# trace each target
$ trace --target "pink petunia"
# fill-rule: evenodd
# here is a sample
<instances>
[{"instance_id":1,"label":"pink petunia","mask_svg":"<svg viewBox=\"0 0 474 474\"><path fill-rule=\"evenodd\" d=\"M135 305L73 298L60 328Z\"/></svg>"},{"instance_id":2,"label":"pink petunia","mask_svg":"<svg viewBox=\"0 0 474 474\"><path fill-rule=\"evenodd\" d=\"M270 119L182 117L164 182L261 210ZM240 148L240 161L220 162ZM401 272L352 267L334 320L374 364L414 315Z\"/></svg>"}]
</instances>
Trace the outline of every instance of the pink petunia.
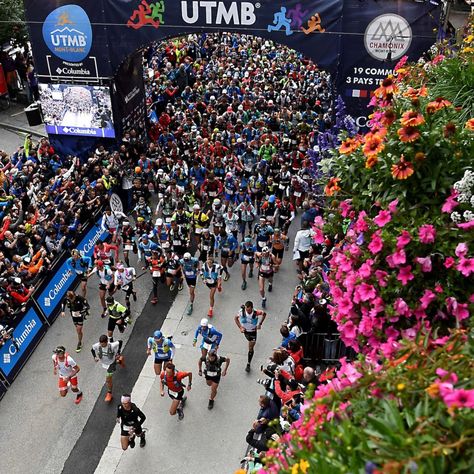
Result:
<instances>
[{"instance_id":1,"label":"pink petunia","mask_svg":"<svg viewBox=\"0 0 474 474\"><path fill-rule=\"evenodd\" d=\"M457 195L458 197L458 193L454 188L451 192L451 194L446 200L443 205L441 209L443 213L452 213L453 211L459 204L456 200Z\"/></svg>"},{"instance_id":2,"label":"pink petunia","mask_svg":"<svg viewBox=\"0 0 474 474\"><path fill-rule=\"evenodd\" d=\"M361 265L358 272L359 276L363 279L366 279L370 277L372 273L372 266L374 262L374 260L370 259L368 259L365 263Z\"/></svg>"},{"instance_id":3,"label":"pink petunia","mask_svg":"<svg viewBox=\"0 0 474 474\"><path fill-rule=\"evenodd\" d=\"M421 271L425 273L433 271L432 270L432 262L430 257L429 256L427 257L418 257L415 259L417 263L419 263L421 266Z\"/></svg>"},{"instance_id":4,"label":"pink petunia","mask_svg":"<svg viewBox=\"0 0 474 474\"><path fill-rule=\"evenodd\" d=\"M393 307L396 313L401 316L409 316L410 314L410 309L407 303L401 298L397 298L394 303Z\"/></svg>"},{"instance_id":5,"label":"pink petunia","mask_svg":"<svg viewBox=\"0 0 474 474\"><path fill-rule=\"evenodd\" d=\"M399 265L406 263L406 255L404 250L402 249L398 250L396 252L392 254L394 264L398 266Z\"/></svg>"},{"instance_id":6,"label":"pink petunia","mask_svg":"<svg viewBox=\"0 0 474 474\"><path fill-rule=\"evenodd\" d=\"M439 284L437 284L434 289L435 289L435 292L440 293L442 293L444 291L443 287Z\"/></svg>"},{"instance_id":7,"label":"pink petunia","mask_svg":"<svg viewBox=\"0 0 474 474\"><path fill-rule=\"evenodd\" d=\"M369 228L367 223L365 219L367 215L365 211L360 211L359 215L355 224L355 230L358 232L366 232Z\"/></svg>"},{"instance_id":8,"label":"pink petunia","mask_svg":"<svg viewBox=\"0 0 474 474\"><path fill-rule=\"evenodd\" d=\"M472 273L474 273L474 258L461 258L457 266L456 267L457 270L467 277Z\"/></svg>"},{"instance_id":9,"label":"pink petunia","mask_svg":"<svg viewBox=\"0 0 474 474\"><path fill-rule=\"evenodd\" d=\"M370 244L368 246L369 251L373 254L377 254L378 253L382 250L383 246L383 241L381 237L380 236L380 231L376 231L372 236Z\"/></svg>"},{"instance_id":10,"label":"pink petunia","mask_svg":"<svg viewBox=\"0 0 474 474\"><path fill-rule=\"evenodd\" d=\"M449 372L441 368L437 368L435 372L440 378L441 376L441 380L437 379L438 383L440 381L446 383L455 384L458 382L458 378L457 374L453 372Z\"/></svg>"},{"instance_id":11,"label":"pink petunia","mask_svg":"<svg viewBox=\"0 0 474 474\"><path fill-rule=\"evenodd\" d=\"M436 230L434 226L430 224L425 224L420 227L419 230L418 234L420 241L421 242L425 244L433 243L435 240L436 234Z\"/></svg>"},{"instance_id":12,"label":"pink petunia","mask_svg":"<svg viewBox=\"0 0 474 474\"><path fill-rule=\"evenodd\" d=\"M435 301L437 297L435 293L434 293L430 290L425 290L424 294L423 295L420 299L422 309L427 309L430 304L434 301Z\"/></svg>"},{"instance_id":13,"label":"pink petunia","mask_svg":"<svg viewBox=\"0 0 474 474\"><path fill-rule=\"evenodd\" d=\"M444 264L445 268L449 269L449 268L453 267L455 263L455 259L452 257L447 257L444 262Z\"/></svg>"},{"instance_id":14,"label":"pink petunia","mask_svg":"<svg viewBox=\"0 0 474 474\"><path fill-rule=\"evenodd\" d=\"M474 220L469 221L464 223L461 223L457 224L457 227L463 229L463 230L467 230L474 229Z\"/></svg>"},{"instance_id":15,"label":"pink petunia","mask_svg":"<svg viewBox=\"0 0 474 474\"><path fill-rule=\"evenodd\" d=\"M392 220L391 214L389 211L385 210L381 210L378 214L374 219L374 223L379 227L381 228L383 227Z\"/></svg>"},{"instance_id":16,"label":"pink petunia","mask_svg":"<svg viewBox=\"0 0 474 474\"><path fill-rule=\"evenodd\" d=\"M474 389L455 389L450 392L444 395L443 398L444 403L449 407L458 408L474 408Z\"/></svg>"},{"instance_id":17,"label":"pink petunia","mask_svg":"<svg viewBox=\"0 0 474 474\"><path fill-rule=\"evenodd\" d=\"M314 219L313 223L313 227L319 228L322 229L325 223L323 218L320 216L316 216Z\"/></svg>"},{"instance_id":18,"label":"pink petunia","mask_svg":"<svg viewBox=\"0 0 474 474\"><path fill-rule=\"evenodd\" d=\"M412 269L411 265L408 265L404 267L401 267L397 276L397 280L401 281L404 287L405 286L406 286L408 282L414 279L414 275L411 273L411 269Z\"/></svg>"},{"instance_id":19,"label":"pink petunia","mask_svg":"<svg viewBox=\"0 0 474 474\"><path fill-rule=\"evenodd\" d=\"M313 241L318 244L321 244L325 242L325 238L324 234L322 230L318 228L313 228L314 233L313 237Z\"/></svg>"},{"instance_id":20,"label":"pink petunia","mask_svg":"<svg viewBox=\"0 0 474 474\"><path fill-rule=\"evenodd\" d=\"M466 243L464 242L457 244L455 251L455 255L459 258L465 257L468 251L468 247Z\"/></svg>"},{"instance_id":21,"label":"pink petunia","mask_svg":"<svg viewBox=\"0 0 474 474\"><path fill-rule=\"evenodd\" d=\"M351 310L352 310L353 306L353 304L350 298L343 298L337 302L337 308L339 313L343 315L348 315Z\"/></svg>"},{"instance_id":22,"label":"pink petunia","mask_svg":"<svg viewBox=\"0 0 474 474\"><path fill-rule=\"evenodd\" d=\"M399 202L399 201L397 198L389 203L388 208L389 212L394 213L397 211L397 206Z\"/></svg>"},{"instance_id":23,"label":"pink petunia","mask_svg":"<svg viewBox=\"0 0 474 474\"><path fill-rule=\"evenodd\" d=\"M339 209L341 210L341 214L344 218L348 216L351 210L352 210L351 201L352 200L348 199L343 201L339 203Z\"/></svg>"},{"instance_id":24,"label":"pink petunia","mask_svg":"<svg viewBox=\"0 0 474 474\"><path fill-rule=\"evenodd\" d=\"M411 236L409 232L405 230L403 231L402 231L400 235L397 239L397 243L396 245L398 249L404 248L411 240Z\"/></svg>"},{"instance_id":25,"label":"pink petunia","mask_svg":"<svg viewBox=\"0 0 474 474\"><path fill-rule=\"evenodd\" d=\"M455 297L448 297L445 301L448 310L450 314L460 321L469 318L469 312L467 303L462 304L457 301Z\"/></svg>"},{"instance_id":26,"label":"pink petunia","mask_svg":"<svg viewBox=\"0 0 474 474\"><path fill-rule=\"evenodd\" d=\"M356 287L354 296L354 300L356 303L359 302L355 300L363 301L367 301L371 300L375 298L377 294L375 288L371 285L366 283L362 283Z\"/></svg>"},{"instance_id":27,"label":"pink petunia","mask_svg":"<svg viewBox=\"0 0 474 474\"><path fill-rule=\"evenodd\" d=\"M376 270L375 275L377 279L377 282L380 287L386 287L387 285L387 279L388 273L382 270Z\"/></svg>"}]
</instances>

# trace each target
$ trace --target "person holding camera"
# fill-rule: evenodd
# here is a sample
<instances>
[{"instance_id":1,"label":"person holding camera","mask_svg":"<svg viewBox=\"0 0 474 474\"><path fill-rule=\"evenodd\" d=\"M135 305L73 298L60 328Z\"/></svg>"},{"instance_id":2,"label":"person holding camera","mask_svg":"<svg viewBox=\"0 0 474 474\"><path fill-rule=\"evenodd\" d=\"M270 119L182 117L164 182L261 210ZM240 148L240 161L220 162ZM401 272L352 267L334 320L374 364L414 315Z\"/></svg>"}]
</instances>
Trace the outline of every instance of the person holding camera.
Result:
<instances>
[{"instance_id":1,"label":"person holding camera","mask_svg":"<svg viewBox=\"0 0 474 474\"><path fill-rule=\"evenodd\" d=\"M266 312L254 309L253 301L247 301L241 308L238 314L234 318L235 322L239 329L244 335L248 342L248 361L245 370L250 373L250 366L254 353L254 348L256 344L257 336L257 331L261 329L266 317Z\"/></svg>"}]
</instances>

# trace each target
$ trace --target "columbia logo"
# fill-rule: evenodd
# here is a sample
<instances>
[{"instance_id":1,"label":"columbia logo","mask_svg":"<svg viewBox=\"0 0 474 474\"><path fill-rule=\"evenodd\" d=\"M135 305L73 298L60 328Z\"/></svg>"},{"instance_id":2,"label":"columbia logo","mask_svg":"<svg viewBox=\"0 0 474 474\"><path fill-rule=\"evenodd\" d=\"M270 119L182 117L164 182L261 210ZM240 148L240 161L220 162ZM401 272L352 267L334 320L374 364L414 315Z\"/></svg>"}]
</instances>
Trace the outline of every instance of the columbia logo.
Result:
<instances>
[{"instance_id":1,"label":"columbia logo","mask_svg":"<svg viewBox=\"0 0 474 474\"><path fill-rule=\"evenodd\" d=\"M7 353L3 355L3 363L5 364L9 364L11 361L11 357L9 353Z\"/></svg>"},{"instance_id":2,"label":"columbia logo","mask_svg":"<svg viewBox=\"0 0 474 474\"><path fill-rule=\"evenodd\" d=\"M49 307L51 306L51 302L49 297L45 297L47 298L44 298L44 305L45 307Z\"/></svg>"}]
</instances>

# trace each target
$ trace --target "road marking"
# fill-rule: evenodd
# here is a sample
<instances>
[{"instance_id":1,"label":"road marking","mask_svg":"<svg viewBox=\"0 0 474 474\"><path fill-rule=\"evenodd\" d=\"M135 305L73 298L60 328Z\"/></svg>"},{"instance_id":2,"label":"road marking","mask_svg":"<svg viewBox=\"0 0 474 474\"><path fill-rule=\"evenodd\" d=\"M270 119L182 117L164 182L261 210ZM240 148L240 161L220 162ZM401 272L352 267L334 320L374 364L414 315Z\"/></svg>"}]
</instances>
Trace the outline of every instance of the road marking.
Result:
<instances>
[{"instance_id":1,"label":"road marking","mask_svg":"<svg viewBox=\"0 0 474 474\"><path fill-rule=\"evenodd\" d=\"M24 111L21 111L14 114L11 114L11 117L14 117L24 113Z\"/></svg>"}]
</instances>

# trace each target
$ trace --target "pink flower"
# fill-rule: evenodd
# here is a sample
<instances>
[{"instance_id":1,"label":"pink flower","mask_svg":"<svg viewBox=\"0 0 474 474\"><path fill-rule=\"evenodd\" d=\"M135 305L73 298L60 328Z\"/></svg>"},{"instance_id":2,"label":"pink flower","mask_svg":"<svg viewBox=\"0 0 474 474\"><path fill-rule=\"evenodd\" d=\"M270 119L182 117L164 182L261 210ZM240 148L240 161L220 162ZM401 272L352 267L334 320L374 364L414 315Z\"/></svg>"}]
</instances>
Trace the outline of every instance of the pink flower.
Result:
<instances>
[{"instance_id":1,"label":"pink flower","mask_svg":"<svg viewBox=\"0 0 474 474\"><path fill-rule=\"evenodd\" d=\"M414 275L411 273L411 269L412 269L411 265L408 265L404 267L401 267L397 276L397 280L401 281L404 287L405 286L406 286L408 282L414 279Z\"/></svg>"},{"instance_id":2,"label":"pink flower","mask_svg":"<svg viewBox=\"0 0 474 474\"><path fill-rule=\"evenodd\" d=\"M427 309L431 302L435 301L437 297L435 293L434 293L430 290L425 290L424 294L423 295L420 299L422 309Z\"/></svg>"},{"instance_id":3,"label":"pink flower","mask_svg":"<svg viewBox=\"0 0 474 474\"><path fill-rule=\"evenodd\" d=\"M313 227L320 228L320 229L323 228L324 224L325 224L324 219L320 216L316 216L314 219L313 223Z\"/></svg>"},{"instance_id":4,"label":"pink flower","mask_svg":"<svg viewBox=\"0 0 474 474\"><path fill-rule=\"evenodd\" d=\"M398 250L392 254L393 259L393 263L396 265L400 265L406 263L406 255L404 250L402 249Z\"/></svg>"},{"instance_id":5,"label":"pink flower","mask_svg":"<svg viewBox=\"0 0 474 474\"><path fill-rule=\"evenodd\" d=\"M429 256L427 257L418 257L415 259L417 263L419 263L421 266L421 271L426 273L432 271L432 262L430 257Z\"/></svg>"},{"instance_id":6,"label":"pink flower","mask_svg":"<svg viewBox=\"0 0 474 474\"><path fill-rule=\"evenodd\" d=\"M383 246L383 241L380 236L380 231L376 231L372 236L370 244L368 246L369 251L373 254L377 254L378 253L382 250Z\"/></svg>"},{"instance_id":7,"label":"pink flower","mask_svg":"<svg viewBox=\"0 0 474 474\"><path fill-rule=\"evenodd\" d=\"M367 301L371 300L375 298L377 294L375 288L371 285L366 283L362 283L356 287L354 295L354 300L357 304L360 301Z\"/></svg>"},{"instance_id":8,"label":"pink flower","mask_svg":"<svg viewBox=\"0 0 474 474\"><path fill-rule=\"evenodd\" d=\"M449 372L441 368L437 368L435 372L440 378L441 376L441 380L437 380L437 381L441 381L446 383L455 384L458 382L458 378L457 374L453 372ZM449 340L449 335L448 338Z\"/></svg>"},{"instance_id":9,"label":"pink flower","mask_svg":"<svg viewBox=\"0 0 474 474\"><path fill-rule=\"evenodd\" d=\"M436 234L436 230L434 226L430 224L425 224L425 225L420 226L418 235L421 242L425 244L433 243L435 240Z\"/></svg>"},{"instance_id":10,"label":"pink flower","mask_svg":"<svg viewBox=\"0 0 474 474\"><path fill-rule=\"evenodd\" d=\"M463 257L465 257L468 251L468 247L466 243L464 242L458 244L455 250L455 255L460 258Z\"/></svg>"},{"instance_id":11,"label":"pink flower","mask_svg":"<svg viewBox=\"0 0 474 474\"><path fill-rule=\"evenodd\" d=\"M445 260L444 264L445 268L451 268L455 263L455 259L452 257L447 257Z\"/></svg>"},{"instance_id":12,"label":"pink flower","mask_svg":"<svg viewBox=\"0 0 474 474\"><path fill-rule=\"evenodd\" d=\"M469 221L464 223L461 223L457 224L457 227L462 229L465 230L469 230L474 228L474 220Z\"/></svg>"},{"instance_id":13,"label":"pink flower","mask_svg":"<svg viewBox=\"0 0 474 474\"><path fill-rule=\"evenodd\" d=\"M350 343L347 345L349 345L356 339L358 330L357 329L357 328L352 321L349 321L341 327L339 327L339 332L340 330L341 337L345 343Z\"/></svg>"},{"instance_id":14,"label":"pink flower","mask_svg":"<svg viewBox=\"0 0 474 474\"><path fill-rule=\"evenodd\" d=\"M390 222L392 218L390 212L386 210L381 210L378 214L374 219L374 223L379 227L383 227L388 223Z\"/></svg>"},{"instance_id":15,"label":"pink flower","mask_svg":"<svg viewBox=\"0 0 474 474\"><path fill-rule=\"evenodd\" d=\"M337 309L339 313L339 314L346 315L352 310L353 306L353 304L350 298L342 298L344 299L338 301L337 304Z\"/></svg>"},{"instance_id":16,"label":"pink flower","mask_svg":"<svg viewBox=\"0 0 474 474\"><path fill-rule=\"evenodd\" d=\"M438 338L432 341L433 344L442 346L446 344L448 341L450 337L451 336L443 336L445 337Z\"/></svg>"},{"instance_id":17,"label":"pink flower","mask_svg":"<svg viewBox=\"0 0 474 474\"><path fill-rule=\"evenodd\" d=\"M449 407L458 408L474 408L474 389L467 390L465 389L455 389L450 392L444 395L443 398L444 403Z\"/></svg>"},{"instance_id":18,"label":"pink flower","mask_svg":"<svg viewBox=\"0 0 474 474\"><path fill-rule=\"evenodd\" d=\"M388 209L391 214L395 213L397 210L397 206L400 200L396 199L389 203Z\"/></svg>"},{"instance_id":19,"label":"pink flower","mask_svg":"<svg viewBox=\"0 0 474 474\"><path fill-rule=\"evenodd\" d=\"M443 213L451 213L459 204L456 200L457 195L458 197L458 193L454 188L451 192L451 194L446 200L443 205L441 209Z\"/></svg>"},{"instance_id":20,"label":"pink flower","mask_svg":"<svg viewBox=\"0 0 474 474\"><path fill-rule=\"evenodd\" d=\"M355 230L358 232L366 232L369 228L367 223L364 218L368 215L364 212L366 211L361 211L355 224Z\"/></svg>"},{"instance_id":21,"label":"pink flower","mask_svg":"<svg viewBox=\"0 0 474 474\"><path fill-rule=\"evenodd\" d=\"M388 273L382 270L376 270L375 275L377 279L378 285L381 287L386 287L387 285L387 279Z\"/></svg>"},{"instance_id":22,"label":"pink flower","mask_svg":"<svg viewBox=\"0 0 474 474\"><path fill-rule=\"evenodd\" d=\"M372 259L369 259L363 264L360 266L358 274L362 279L366 279L370 277L372 273L372 266L374 262Z\"/></svg>"},{"instance_id":23,"label":"pink flower","mask_svg":"<svg viewBox=\"0 0 474 474\"><path fill-rule=\"evenodd\" d=\"M314 233L313 237L313 241L318 244L321 244L325 242L325 238L324 234L322 230L318 228L313 228Z\"/></svg>"},{"instance_id":24,"label":"pink flower","mask_svg":"<svg viewBox=\"0 0 474 474\"><path fill-rule=\"evenodd\" d=\"M445 300L449 313L455 317L460 321L469 318L469 312L467 303L463 304L459 303L454 297L449 297Z\"/></svg>"},{"instance_id":25,"label":"pink flower","mask_svg":"<svg viewBox=\"0 0 474 474\"><path fill-rule=\"evenodd\" d=\"M351 201L352 200L348 199L343 201L339 203L339 208L341 211L342 218L343 217L347 217L352 209L351 202Z\"/></svg>"},{"instance_id":26,"label":"pink flower","mask_svg":"<svg viewBox=\"0 0 474 474\"><path fill-rule=\"evenodd\" d=\"M457 266L456 267L457 270L467 277L472 273L474 273L474 258L461 258Z\"/></svg>"},{"instance_id":27,"label":"pink flower","mask_svg":"<svg viewBox=\"0 0 474 474\"><path fill-rule=\"evenodd\" d=\"M395 66L394 71L398 71L396 70L403 68L406 63L408 60L408 56L406 55L404 56L403 56Z\"/></svg>"},{"instance_id":28,"label":"pink flower","mask_svg":"<svg viewBox=\"0 0 474 474\"><path fill-rule=\"evenodd\" d=\"M442 293L444 291L442 286L439 284L437 284L434 289L435 289L435 292L440 293Z\"/></svg>"},{"instance_id":29,"label":"pink flower","mask_svg":"<svg viewBox=\"0 0 474 474\"><path fill-rule=\"evenodd\" d=\"M404 248L411 240L411 236L409 232L405 230L403 231L402 231L400 235L397 239L397 245L396 243L397 248Z\"/></svg>"},{"instance_id":30,"label":"pink flower","mask_svg":"<svg viewBox=\"0 0 474 474\"><path fill-rule=\"evenodd\" d=\"M410 309L406 302L401 298L397 298L395 301L393 306L396 313L401 316L409 316L410 314Z\"/></svg>"}]
</instances>

